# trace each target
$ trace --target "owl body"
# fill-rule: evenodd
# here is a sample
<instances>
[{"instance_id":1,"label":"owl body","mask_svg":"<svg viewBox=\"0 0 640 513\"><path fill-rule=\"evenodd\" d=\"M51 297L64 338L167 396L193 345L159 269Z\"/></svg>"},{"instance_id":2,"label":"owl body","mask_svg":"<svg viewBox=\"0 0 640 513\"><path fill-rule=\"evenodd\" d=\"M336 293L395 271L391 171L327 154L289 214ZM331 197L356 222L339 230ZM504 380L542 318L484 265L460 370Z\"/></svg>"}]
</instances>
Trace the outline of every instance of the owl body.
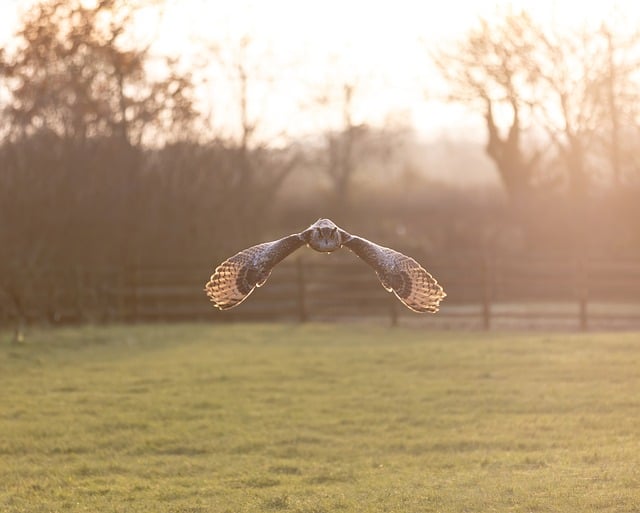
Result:
<instances>
[{"instance_id":1,"label":"owl body","mask_svg":"<svg viewBox=\"0 0 640 513\"><path fill-rule=\"evenodd\" d=\"M307 242L307 246L319 252L326 253L330 253L342 247L344 240L341 231L333 222L328 219L320 219L301 234Z\"/></svg>"}]
</instances>

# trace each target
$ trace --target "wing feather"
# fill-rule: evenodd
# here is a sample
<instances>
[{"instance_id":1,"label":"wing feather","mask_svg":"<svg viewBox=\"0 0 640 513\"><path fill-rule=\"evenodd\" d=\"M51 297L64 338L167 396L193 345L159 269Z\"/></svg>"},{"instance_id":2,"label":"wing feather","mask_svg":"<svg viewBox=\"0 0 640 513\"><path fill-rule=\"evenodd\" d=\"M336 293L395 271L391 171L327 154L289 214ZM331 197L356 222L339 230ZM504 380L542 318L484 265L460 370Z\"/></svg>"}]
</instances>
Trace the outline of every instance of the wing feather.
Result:
<instances>
[{"instance_id":1,"label":"wing feather","mask_svg":"<svg viewBox=\"0 0 640 513\"><path fill-rule=\"evenodd\" d=\"M267 280L274 266L305 243L298 233L275 241L259 244L243 250L226 260L218 266L205 286L205 292L216 308L223 310L231 308L240 304L258 287L262 286Z\"/></svg>"},{"instance_id":2,"label":"wing feather","mask_svg":"<svg viewBox=\"0 0 640 513\"><path fill-rule=\"evenodd\" d=\"M439 310L439 304L447 296L441 285L421 266L412 258L392 249L384 247L357 236L352 236L343 244L373 268L385 289L394 293L397 298L410 309L417 312L429 312L434 313Z\"/></svg>"}]
</instances>

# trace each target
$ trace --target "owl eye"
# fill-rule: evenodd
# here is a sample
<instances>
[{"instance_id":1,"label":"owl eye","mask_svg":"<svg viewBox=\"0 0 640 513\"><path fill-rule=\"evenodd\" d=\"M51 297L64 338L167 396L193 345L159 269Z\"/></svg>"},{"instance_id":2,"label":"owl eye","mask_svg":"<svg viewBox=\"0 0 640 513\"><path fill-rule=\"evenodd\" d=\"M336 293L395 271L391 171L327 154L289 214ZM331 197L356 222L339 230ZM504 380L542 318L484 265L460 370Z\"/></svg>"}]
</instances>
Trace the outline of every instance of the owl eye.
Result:
<instances>
[{"instance_id":1,"label":"owl eye","mask_svg":"<svg viewBox=\"0 0 640 513\"><path fill-rule=\"evenodd\" d=\"M335 227L331 229L331 234L334 235L337 233L337 227Z\"/></svg>"}]
</instances>

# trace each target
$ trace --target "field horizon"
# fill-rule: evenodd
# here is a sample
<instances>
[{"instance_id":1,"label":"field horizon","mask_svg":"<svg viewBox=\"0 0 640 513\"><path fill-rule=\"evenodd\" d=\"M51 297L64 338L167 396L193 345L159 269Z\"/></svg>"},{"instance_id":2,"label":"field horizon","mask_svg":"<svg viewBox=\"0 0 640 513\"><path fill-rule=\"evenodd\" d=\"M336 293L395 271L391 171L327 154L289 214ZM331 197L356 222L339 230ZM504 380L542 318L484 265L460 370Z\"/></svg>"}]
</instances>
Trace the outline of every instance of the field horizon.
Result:
<instances>
[{"instance_id":1,"label":"field horizon","mask_svg":"<svg viewBox=\"0 0 640 513\"><path fill-rule=\"evenodd\" d=\"M323 324L209 324L199 323L30 328L21 344L8 332L0 332L0 510L8 512L242 512L275 511L302 513L347 512L573 511L636 511L640 503L639 367L640 347L638 333L580 333L440 332L415 329Z\"/></svg>"}]
</instances>

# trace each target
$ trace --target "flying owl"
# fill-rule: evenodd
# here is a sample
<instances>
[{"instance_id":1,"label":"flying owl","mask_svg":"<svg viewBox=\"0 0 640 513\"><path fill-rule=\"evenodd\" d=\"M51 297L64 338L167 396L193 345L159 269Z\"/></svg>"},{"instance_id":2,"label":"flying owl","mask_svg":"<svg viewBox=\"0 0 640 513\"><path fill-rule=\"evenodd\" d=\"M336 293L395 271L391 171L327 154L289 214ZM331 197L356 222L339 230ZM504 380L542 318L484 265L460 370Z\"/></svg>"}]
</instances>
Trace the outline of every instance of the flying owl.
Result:
<instances>
[{"instance_id":1,"label":"flying owl","mask_svg":"<svg viewBox=\"0 0 640 513\"><path fill-rule=\"evenodd\" d=\"M300 233L290 235L275 241L259 244L246 249L231 257L218 266L205 287L206 293L217 309L226 310L241 304L257 287L262 286L267 280L274 266L300 247L306 245L319 252L330 253L345 246L373 268L384 288L395 295L405 306L416 312L438 312L440 301L447 296L443 289L432 276L413 259L395 250L378 245L363 238L347 233L328 219L320 219Z\"/></svg>"}]
</instances>

